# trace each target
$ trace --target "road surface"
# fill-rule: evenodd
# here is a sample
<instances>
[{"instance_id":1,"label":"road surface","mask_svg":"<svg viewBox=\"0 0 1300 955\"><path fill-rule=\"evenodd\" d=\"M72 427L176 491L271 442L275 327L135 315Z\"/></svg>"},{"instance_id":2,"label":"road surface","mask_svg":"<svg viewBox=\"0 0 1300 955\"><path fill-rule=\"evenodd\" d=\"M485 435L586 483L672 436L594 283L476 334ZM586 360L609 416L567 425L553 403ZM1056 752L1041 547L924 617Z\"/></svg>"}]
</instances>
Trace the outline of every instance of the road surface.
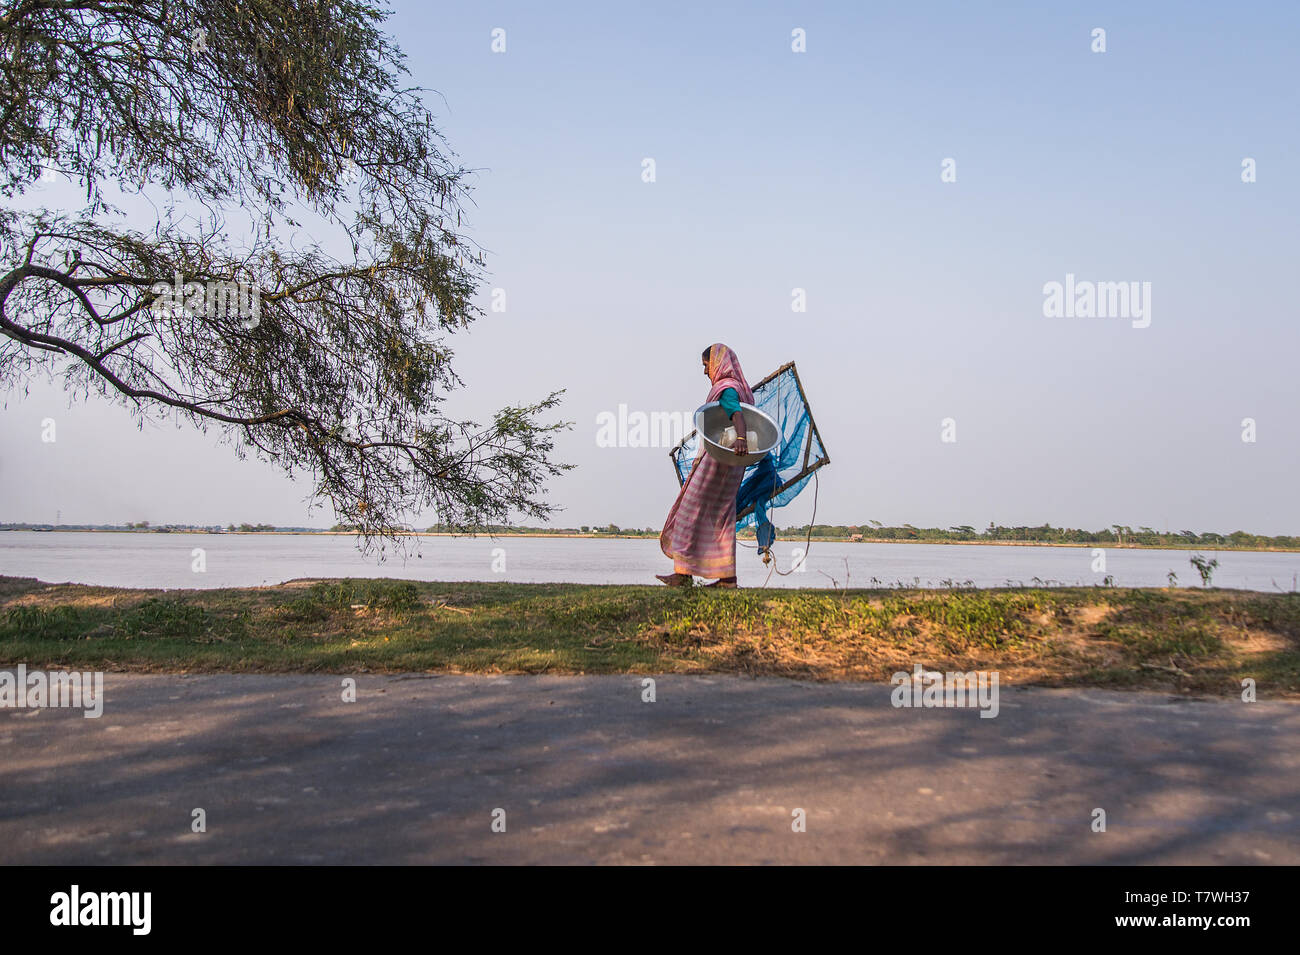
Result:
<instances>
[{"instance_id":1,"label":"road surface","mask_svg":"<svg viewBox=\"0 0 1300 955\"><path fill-rule=\"evenodd\" d=\"M86 720L77 709L0 709L0 864L264 863L825 863L1300 864L1300 705L1280 702L1192 701L1155 693L1002 688L997 718L981 718L977 709L894 708L887 684L822 684L734 677L658 676L654 702L643 702L642 676L511 676L357 675L356 702L344 702L343 677L318 675L152 675L106 673L103 717ZM1096 808L1106 812L1106 832L1092 831ZM192 832L196 809L202 809L207 831Z\"/></svg>"}]
</instances>

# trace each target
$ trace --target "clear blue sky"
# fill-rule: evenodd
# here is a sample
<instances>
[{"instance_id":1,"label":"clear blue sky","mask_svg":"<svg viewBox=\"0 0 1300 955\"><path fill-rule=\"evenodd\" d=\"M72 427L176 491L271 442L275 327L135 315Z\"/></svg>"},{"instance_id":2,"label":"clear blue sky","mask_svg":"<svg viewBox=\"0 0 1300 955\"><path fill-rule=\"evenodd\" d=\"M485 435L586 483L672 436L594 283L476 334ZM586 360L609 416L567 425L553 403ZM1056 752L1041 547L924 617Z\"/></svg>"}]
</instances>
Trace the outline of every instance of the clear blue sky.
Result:
<instances>
[{"instance_id":1,"label":"clear blue sky","mask_svg":"<svg viewBox=\"0 0 1300 955\"><path fill-rule=\"evenodd\" d=\"M457 342L458 366L470 389L454 403L470 415L566 387L563 415L576 423L559 450L577 468L552 486L560 523L660 527L676 488L664 448L597 448L596 415L617 409L692 410L706 395L698 352L715 339L733 345L752 381L789 359L797 360L833 463L822 477L818 521L836 523L1141 525L1300 534L1296 271L1300 214L1300 9L1294 3L992 4L430 4L398 1L390 24L445 131L464 163L479 170L470 225L509 304ZM77 407L45 387L11 399L0 423L5 519L85 521L332 523L332 514L305 515L302 487L203 438L132 426L124 413ZM1045 319L1042 286L1070 273L1082 280L1151 282L1151 327L1119 319ZM33 443L42 417L61 421L57 447ZM808 519L810 493L777 517L782 525ZM808 312L791 312L791 289L807 289ZM956 419L957 443L940 442L940 421ZM1242 418L1257 419L1258 441L1241 442ZM1256 159L1258 182L1241 182L1242 158ZM792 29L807 31L807 53L790 52ZM941 161L956 160L957 182L940 182ZM655 159L657 182L641 182L642 158ZM1093 28L1106 29L1106 53L1091 52ZM506 30L506 53L490 52L495 27Z\"/></svg>"}]
</instances>

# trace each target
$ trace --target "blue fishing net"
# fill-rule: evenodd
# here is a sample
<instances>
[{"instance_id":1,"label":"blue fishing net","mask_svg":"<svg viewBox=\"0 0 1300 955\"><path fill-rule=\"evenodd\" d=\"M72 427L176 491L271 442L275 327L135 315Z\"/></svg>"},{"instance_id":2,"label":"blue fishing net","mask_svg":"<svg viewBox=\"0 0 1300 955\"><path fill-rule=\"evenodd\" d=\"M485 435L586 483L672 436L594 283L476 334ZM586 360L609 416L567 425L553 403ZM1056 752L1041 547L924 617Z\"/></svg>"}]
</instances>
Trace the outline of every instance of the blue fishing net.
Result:
<instances>
[{"instance_id":1,"label":"blue fishing net","mask_svg":"<svg viewBox=\"0 0 1300 955\"><path fill-rule=\"evenodd\" d=\"M753 387L754 405L777 423L781 436L778 446L760 462L747 468L737 495L737 531L755 526L760 550L769 548L775 540L775 529L770 516L771 510L789 503L800 493L816 469L830 462L814 423L792 361ZM699 450L699 434L693 431L671 452L679 483L684 483Z\"/></svg>"}]
</instances>

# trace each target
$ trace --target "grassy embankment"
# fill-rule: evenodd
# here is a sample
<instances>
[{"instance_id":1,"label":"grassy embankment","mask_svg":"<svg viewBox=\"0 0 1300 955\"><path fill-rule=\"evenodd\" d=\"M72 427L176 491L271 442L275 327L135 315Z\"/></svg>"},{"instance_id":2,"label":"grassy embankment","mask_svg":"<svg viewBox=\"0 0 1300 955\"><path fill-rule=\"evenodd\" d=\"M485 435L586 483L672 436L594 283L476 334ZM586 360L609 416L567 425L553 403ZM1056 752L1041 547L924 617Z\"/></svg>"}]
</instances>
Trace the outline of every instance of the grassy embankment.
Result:
<instances>
[{"instance_id":1,"label":"grassy embankment","mask_svg":"<svg viewBox=\"0 0 1300 955\"><path fill-rule=\"evenodd\" d=\"M1262 697L1300 696L1300 594L1220 590L1087 588L968 590L675 590L663 587L343 580L289 583L278 587L168 592L47 584L28 579L0 578L0 665L111 670L226 672L359 672L402 671L572 673L726 672L823 680L883 680L918 663L939 670L997 669L1003 683L1157 688L1214 695L1238 695L1243 678L1254 677Z\"/></svg>"}]
</instances>

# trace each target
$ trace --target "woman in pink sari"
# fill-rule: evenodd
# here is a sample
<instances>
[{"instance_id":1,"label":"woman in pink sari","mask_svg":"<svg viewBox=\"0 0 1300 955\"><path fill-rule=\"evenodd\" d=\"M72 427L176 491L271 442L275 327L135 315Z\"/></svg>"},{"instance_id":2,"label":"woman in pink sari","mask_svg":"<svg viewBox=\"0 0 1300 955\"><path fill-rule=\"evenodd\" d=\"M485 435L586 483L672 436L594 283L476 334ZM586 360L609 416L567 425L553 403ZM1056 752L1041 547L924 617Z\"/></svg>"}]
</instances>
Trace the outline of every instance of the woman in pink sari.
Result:
<instances>
[{"instance_id":1,"label":"woman in pink sari","mask_svg":"<svg viewBox=\"0 0 1300 955\"><path fill-rule=\"evenodd\" d=\"M691 470L667 518L660 539L662 551L674 561L674 573L655 576L669 586L691 585L694 576L717 578L710 586L736 588L736 496L745 472L744 466L727 467L709 456L701 446ZM713 383L706 401L719 401L736 427L737 441L733 449L737 455L747 454L746 429L740 402L753 404L753 396L734 351L718 342L705 350L703 356L704 371Z\"/></svg>"}]
</instances>

